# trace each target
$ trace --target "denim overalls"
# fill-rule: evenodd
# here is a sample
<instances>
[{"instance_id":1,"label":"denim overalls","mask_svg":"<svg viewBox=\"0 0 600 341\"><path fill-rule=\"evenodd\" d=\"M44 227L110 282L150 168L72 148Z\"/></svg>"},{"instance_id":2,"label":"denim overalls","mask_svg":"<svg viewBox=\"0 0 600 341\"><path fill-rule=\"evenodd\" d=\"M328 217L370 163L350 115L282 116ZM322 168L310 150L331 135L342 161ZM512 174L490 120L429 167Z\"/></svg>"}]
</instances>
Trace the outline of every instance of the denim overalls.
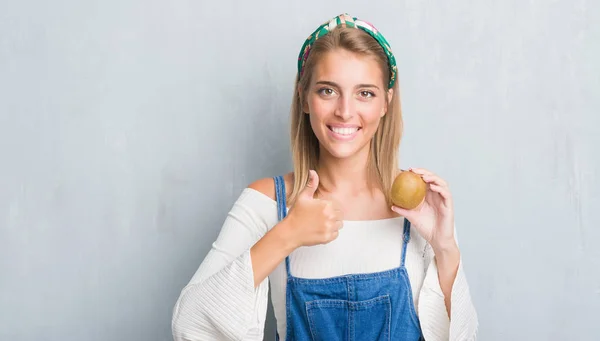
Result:
<instances>
[{"instance_id":1,"label":"denim overalls","mask_svg":"<svg viewBox=\"0 0 600 341\"><path fill-rule=\"evenodd\" d=\"M286 300L286 317L287 329L285 341L386 341L390 340L413 341L423 340L419 321L414 308L412 293L407 272L404 265L407 245L410 238L410 222L404 219L404 227L401 263L400 267L390 270L375 273L346 275L321 279L296 278L290 272L289 256L285 258L287 275ZM275 181L278 216L280 222L287 214L285 183L282 176L276 176Z\"/></svg>"}]
</instances>

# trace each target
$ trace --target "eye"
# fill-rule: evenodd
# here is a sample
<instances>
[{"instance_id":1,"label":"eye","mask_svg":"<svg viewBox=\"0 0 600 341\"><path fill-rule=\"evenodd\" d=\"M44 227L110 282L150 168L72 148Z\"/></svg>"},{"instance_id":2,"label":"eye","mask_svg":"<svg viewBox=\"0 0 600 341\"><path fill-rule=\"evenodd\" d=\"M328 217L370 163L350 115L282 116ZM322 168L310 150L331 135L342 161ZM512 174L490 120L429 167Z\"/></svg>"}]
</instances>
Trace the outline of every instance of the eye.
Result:
<instances>
[{"instance_id":1,"label":"eye","mask_svg":"<svg viewBox=\"0 0 600 341\"><path fill-rule=\"evenodd\" d=\"M335 91L333 89L329 88L322 88L320 89L319 89L318 93L325 96L331 96L335 94Z\"/></svg>"},{"instance_id":2,"label":"eye","mask_svg":"<svg viewBox=\"0 0 600 341\"><path fill-rule=\"evenodd\" d=\"M361 91L360 94L361 97L366 98L370 98L375 96L373 92L369 91Z\"/></svg>"}]
</instances>

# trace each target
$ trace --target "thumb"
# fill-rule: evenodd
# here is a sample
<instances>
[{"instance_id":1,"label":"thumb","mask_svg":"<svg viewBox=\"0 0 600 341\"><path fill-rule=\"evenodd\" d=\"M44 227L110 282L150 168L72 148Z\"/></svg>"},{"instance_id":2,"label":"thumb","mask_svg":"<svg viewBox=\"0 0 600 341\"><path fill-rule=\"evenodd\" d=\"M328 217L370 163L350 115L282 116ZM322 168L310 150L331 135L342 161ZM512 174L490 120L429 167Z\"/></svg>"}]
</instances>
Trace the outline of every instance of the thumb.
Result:
<instances>
[{"instance_id":1,"label":"thumb","mask_svg":"<svg viewBox=\"0 0 600 341\"><path fill-rule=\"evenodd\" d=\"M313 198L319 184L319 179L318 175L315 170L310 170L309 173L309 178L306 186L302 193L305 197L309 198Z\"/></svg>"},{"instance_id":2,"label":"thumb","mask_svg":"<svg viewBox=\"0 0 600 341\"><path fill-rule=\"evenodd\" d=\"M397 213L401 216L407 219L412 222L415 215L415 212L412 210L407 210L397 206L394 205L391 207L392 211L393 211Z\"/></svg>"}]
</instances>

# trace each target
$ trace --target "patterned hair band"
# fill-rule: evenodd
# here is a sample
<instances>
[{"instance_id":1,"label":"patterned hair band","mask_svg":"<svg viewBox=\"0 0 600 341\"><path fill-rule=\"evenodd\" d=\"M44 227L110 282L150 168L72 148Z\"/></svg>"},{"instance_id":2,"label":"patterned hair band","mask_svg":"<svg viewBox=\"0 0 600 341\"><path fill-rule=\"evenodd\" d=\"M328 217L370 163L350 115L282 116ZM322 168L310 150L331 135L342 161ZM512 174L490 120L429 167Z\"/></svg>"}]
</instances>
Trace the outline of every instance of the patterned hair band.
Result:
<instances>
[{"instance_id":1,"label":"patterned hair band","mask_svg":"<svg viewBox=\"0 0 600 341\"><path fill-rule=\"evenodd\" d=\"M304 65L309 55L311 49L316 40L328 33L338 26L354 28L358 28L366 32L378 42L382 47L387 56L390 72L389 88L393 87L397 77L397 68L395 58L388 42L383 36L372 24L354 17L351 17L347 14L342 14L323 24L312 33L306 40L301 49L298 59L298 71L301 76L302 74Z\"/></svg>"}]
</instances>

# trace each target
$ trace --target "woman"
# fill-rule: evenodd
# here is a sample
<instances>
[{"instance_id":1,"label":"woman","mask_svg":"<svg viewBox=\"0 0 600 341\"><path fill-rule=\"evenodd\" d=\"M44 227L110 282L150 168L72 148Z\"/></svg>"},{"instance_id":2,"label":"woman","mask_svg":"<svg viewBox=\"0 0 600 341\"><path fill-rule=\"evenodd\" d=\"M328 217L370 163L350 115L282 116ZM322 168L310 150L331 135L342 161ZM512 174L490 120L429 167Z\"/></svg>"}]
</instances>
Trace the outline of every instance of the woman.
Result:
<instances>
[{"instance_id":1,"label":"woman","mask_svg":"<svg viewBox=\"0 0 600 341\"><path fill-rule=\"evenodd\" d=\"M306 41L300 52L291 116L292 174L256 181L243 191L231 210L213 247L188 285L183 289L174 309L172 327L175 340L262 340L270 284L278 337L285 340L475 340L478 317L471 301L455 237L452 198L445 180L424 169L410 169L428 183L428 192L423 202L415 209L408 211L391 205L389 189L398 171L397 160L402 124L395 59L387 42L371 24L343 14L322 25Z\"/></svg>"}]
</instances>

